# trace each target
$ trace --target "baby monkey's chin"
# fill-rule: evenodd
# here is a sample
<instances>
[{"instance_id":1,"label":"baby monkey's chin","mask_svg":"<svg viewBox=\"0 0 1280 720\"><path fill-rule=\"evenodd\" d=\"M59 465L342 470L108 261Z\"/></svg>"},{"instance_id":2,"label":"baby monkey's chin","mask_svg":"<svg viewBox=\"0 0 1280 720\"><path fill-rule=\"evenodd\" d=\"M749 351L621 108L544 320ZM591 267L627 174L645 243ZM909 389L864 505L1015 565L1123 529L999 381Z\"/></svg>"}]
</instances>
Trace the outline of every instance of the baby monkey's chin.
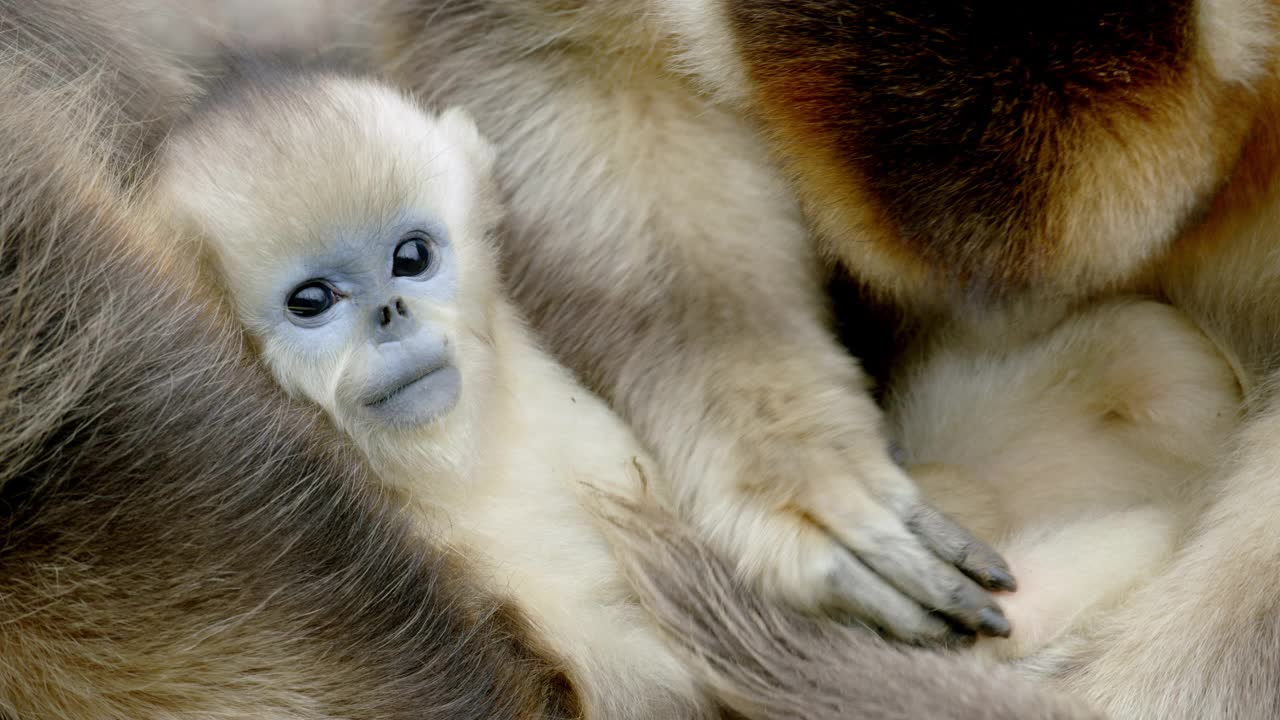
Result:
<instances>
[{"instance_id":1,"label":"baby monkey's chin","mask_svg":"<svg viewBox=\"0 0 1280 720\"><path fill-rule=\"evenodd\" d=\"M394 386L380 390L360 405L362 414L374 422L397 429L411 429L421 427L437 421L455 407L461 394L461 375L456 365L446 364L440 366L423 368L421 373L405 378Z\"/></svg>"}]
</instances>

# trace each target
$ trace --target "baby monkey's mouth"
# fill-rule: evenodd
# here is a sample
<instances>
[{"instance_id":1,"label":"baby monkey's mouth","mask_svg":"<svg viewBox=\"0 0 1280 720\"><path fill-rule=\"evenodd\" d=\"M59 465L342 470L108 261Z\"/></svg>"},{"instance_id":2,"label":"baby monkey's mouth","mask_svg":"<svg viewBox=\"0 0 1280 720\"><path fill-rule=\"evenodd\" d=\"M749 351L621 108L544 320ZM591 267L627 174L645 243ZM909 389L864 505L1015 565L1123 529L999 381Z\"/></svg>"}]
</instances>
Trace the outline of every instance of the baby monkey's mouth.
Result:
<instances>
[{"instance_id":1,"label":"baby monkey's mouth","mask_svg":"<svg viewBox=\"0 0 1280 720\"><path fill-rule=\"evenodd\" d=\"M449 353L434 350L429 352L401 353L384 363L382 371L376 374L377 381L366 385L359 401L364 415L387 425L404 428L420 426L434 421L451 410L460 398L462 378L460 370Z\"/></svg>"},{"instance_id":2,"label":"baby monkey's mouth","mask_svg":"<svg viewBox=\"0 0 1280 720\"><path fill-rule=\"evenodd\" d=\"M444 342L425 342L419 347L394 346L378 358L381 364L372 364L369 380L356 397L362 415L390 427L413 428L432 423L454 408L462 392L462 374Z\"/></svg>"},{"instance_id":3,"label":"baby monkey's mouth","mask_svg":"<svg viewBox=\"0 0 1280 720\"><path fill-rule=\"evenodd\" d=\"M422 369L405 377L399 378L391 384L377 391L364 401L364 405L368 408L375 408L384 405L405 391L434 374L449 367L449 363L437 363Z\"/></svg>"}]
</instances>

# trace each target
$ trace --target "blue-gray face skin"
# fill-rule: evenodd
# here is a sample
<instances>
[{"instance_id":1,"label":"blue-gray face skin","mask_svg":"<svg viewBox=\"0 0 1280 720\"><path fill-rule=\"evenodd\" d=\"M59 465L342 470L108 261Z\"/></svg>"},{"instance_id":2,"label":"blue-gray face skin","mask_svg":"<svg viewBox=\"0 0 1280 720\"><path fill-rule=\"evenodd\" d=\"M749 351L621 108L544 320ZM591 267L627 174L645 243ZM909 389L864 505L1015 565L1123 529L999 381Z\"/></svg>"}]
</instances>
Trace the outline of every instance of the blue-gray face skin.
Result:
<instances>
[{"instance_id":1,"label":"blue-gray face skin","mask_svg":"<svg viewBox=\"0 0 1280 720\"><path fill-rule=\"evenodd\" d=\"M458 273L456 256L444 226L420 219L400 221L387 226L344 231L318 251L310 252L283 269L278 306L268 311L276 316L275 329L303 358L309 355L318 360L347 348L358 348L363 372L357 387L348 389L348 399L362 417L396 427L414 427L434 421L455 406L461 392L461 375L454 359L447 328L432 319L427 311L434 305L449 305L456 299Z\"/></svg>"}]
</instances>

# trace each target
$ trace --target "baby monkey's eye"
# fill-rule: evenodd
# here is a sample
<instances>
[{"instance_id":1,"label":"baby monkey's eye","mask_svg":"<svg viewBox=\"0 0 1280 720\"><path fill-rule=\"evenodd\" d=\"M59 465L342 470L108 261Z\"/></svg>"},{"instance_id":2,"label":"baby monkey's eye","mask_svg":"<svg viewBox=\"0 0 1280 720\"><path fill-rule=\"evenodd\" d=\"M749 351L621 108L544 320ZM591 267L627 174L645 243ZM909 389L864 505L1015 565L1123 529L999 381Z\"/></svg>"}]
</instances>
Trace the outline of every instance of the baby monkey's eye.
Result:
<instances>
[{"instance_id":1,"label":"baby monkey's eye","mask_svg":"<svg viewBox=\"0 0 1280 720\"><path fill-rule=\"evenodd\" d=\"M317 280L313 280L305 283L296 288L287 299L286 308L293 315L304 318L309 318L317 316L323 313L333 306L337 300L337 295L329 284Z\"/></svg>"},{"instance_id":2,"label":"baby monkey's eye","mask_svg":"<svg viewBox=\"0 0 1280 720\"><path fill-rule=\"evenodd\" d=\"M435 248L429 240L419 235L411 235L399 243L395 250L393 258L393 275L399 277L412 277L424 274L435 265Z\"/></svg>"}]
</instances>

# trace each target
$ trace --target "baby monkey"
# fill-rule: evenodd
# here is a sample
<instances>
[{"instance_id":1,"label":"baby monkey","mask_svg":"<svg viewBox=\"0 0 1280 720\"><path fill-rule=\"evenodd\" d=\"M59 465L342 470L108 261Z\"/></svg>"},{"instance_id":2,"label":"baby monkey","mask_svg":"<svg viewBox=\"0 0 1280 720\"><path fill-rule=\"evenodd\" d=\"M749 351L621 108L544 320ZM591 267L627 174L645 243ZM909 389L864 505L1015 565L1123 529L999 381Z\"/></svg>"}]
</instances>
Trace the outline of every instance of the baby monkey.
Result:
<instances>
[{"instance_id":1,"label":"baby monkey","mask_svg":"<svg viewBox=\"0 0 1280 720\"><path fill-rule=\"evenodd\" d=\"M1006 660L1025 658L1087 628L1088 622L1162 568L1207 498L1204 490L1212 464L1221 455L1239 419L1242 395L1234 373L1223 354L1177 309L1152 301L1129 298L1106 301L1073 313L1045 333L1022 343L980 341L957 332L936 342L896 379L887 412L910 470L928 499L995 545L1019 577L1019 590L1000 599L1014 629L1011 637L979 642L978 650Z\"/></svg>"},{"instance_id":2,"label":"baby monkey","mask_svg":"<svg viewBox=\"0 0 1280 720\"><path fill-rule=\"evenodd\" d=\"M588 510L597 489L636 498L657 471L626 425L539 348L500 289L490 237L502 215L491 173L494 152L460 110L431 116L403 94L371 81L321 73L272 70L230 81L172 134L159 161L157 193L174 217L206 242L209 263L266 363L287 391L321 405L366 454L388 489L431 531L450 545L530 618L551 650L561 658L587 718L709 718L714 709L636 602L611 551L603 523Z\"/></svg>"}]
</instances>

